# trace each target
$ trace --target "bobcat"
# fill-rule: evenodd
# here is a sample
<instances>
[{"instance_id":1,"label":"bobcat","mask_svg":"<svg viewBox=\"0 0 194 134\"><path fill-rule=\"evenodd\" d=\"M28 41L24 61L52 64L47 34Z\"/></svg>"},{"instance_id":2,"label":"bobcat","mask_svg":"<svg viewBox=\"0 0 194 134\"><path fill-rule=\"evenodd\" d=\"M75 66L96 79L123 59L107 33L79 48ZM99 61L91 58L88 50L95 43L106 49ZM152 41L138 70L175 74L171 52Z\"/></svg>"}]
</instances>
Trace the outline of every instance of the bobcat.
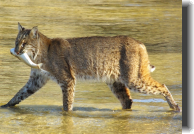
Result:
<instances>
[{"instance_id":1,"label":"bobcat","mask_svg":"<svg viewBox=\"0 0 194 134\"><path fill-rule=\"evenodd\" d=\"M32 68L29 80L20 90L7 104L1 107L8 107L16 105L37 91L46 84L49 79L56 81L62 89L63 97L63 108L66 112L72 110L74 98L74 89L77 78L88 79L95 79L105 81L106 83L121 103L123 109L130 109L132 105L132 99L130 94L130 90L134 90L146 94L160 94L165 97L170 107L171 108L176 111L181 111L178 105L174 100L170 92L164 84L161 84L154 80L150 75L150 71L155 70L154 66L150 65L146 48L144 44L131 38L126 36L104 37L94 37L72 38L67 39L57 38L51 39L39 32L37 27L33 27L32 29L26 29L18 23L18 28L19 32L15 42L15 53L21 54L25 51L34 63L43 63L41 69L36 69Z\"/></svg>"}]
</instances>

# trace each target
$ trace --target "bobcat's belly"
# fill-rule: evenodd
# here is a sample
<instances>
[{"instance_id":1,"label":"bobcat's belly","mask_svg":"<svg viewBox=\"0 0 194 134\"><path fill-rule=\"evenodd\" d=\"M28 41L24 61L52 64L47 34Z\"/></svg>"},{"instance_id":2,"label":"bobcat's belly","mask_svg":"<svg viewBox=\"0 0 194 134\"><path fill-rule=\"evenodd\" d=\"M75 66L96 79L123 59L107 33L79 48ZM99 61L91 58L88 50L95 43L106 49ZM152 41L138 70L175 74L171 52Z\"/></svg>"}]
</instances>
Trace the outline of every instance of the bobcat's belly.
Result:
<instances>
[{"instance_id":1,"label":"bobcat's belly","mask_svg":"<svg viewBox=\"0 0 194 134\"><path fill-rule=\"evenodd\" d=\"M89 70L90 71L81 71L77 73L76 73L75 77L77 78L75 79L82 80L86 80L99 81L108 82L108 83L116 81L119 79L120 73L118 70L114 70L110 71L109 69L109 71L105 70L99 70L95 71L97 70L93 71Z\"/></svg>"}]
</instances>

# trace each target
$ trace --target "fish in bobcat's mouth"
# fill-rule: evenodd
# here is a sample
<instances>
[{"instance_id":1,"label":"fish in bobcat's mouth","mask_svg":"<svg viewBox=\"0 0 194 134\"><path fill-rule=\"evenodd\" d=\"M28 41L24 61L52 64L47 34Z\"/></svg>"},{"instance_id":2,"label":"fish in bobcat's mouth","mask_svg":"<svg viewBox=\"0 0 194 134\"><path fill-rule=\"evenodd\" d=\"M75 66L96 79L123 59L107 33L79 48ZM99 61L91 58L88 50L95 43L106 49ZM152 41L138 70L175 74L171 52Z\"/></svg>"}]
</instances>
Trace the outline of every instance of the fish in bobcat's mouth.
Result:
<instances>
[{"instance_id":1,"label":"fish in bobcat's mouth","mask_svg":"<svg viewBox=\"0 0 194 134\"><path fill-rule=\"evenodd\" d=\"M42 63L37 64L33 62L32 61L27 54L28 53L23 52L25 53L19 54L15 53L14 49L15 51L15 48L11 48L13 49L10 49L10 53L16 57L20 60L24 62L24 63L32 68L41 69Z\"/></svg>"}]
</instances>

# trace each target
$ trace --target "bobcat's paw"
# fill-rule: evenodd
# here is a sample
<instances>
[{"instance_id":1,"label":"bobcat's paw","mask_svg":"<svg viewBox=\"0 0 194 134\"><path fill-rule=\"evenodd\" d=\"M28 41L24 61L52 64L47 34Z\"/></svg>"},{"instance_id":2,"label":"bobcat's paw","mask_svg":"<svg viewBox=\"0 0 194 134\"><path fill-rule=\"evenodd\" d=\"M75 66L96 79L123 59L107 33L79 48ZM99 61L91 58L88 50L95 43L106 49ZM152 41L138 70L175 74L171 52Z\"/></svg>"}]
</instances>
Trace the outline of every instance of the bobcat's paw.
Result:
<instances>
[{"instance_id":1,"label":"bobcat's paw","mask_svg":"<svg viewBox=\"0 0 194 134\"><path fill-rule=\"evenodd\" d=\"M1 108L6 108L10 106L7 104L3 105L2 104Z\"/></svg>"}]
</instances>

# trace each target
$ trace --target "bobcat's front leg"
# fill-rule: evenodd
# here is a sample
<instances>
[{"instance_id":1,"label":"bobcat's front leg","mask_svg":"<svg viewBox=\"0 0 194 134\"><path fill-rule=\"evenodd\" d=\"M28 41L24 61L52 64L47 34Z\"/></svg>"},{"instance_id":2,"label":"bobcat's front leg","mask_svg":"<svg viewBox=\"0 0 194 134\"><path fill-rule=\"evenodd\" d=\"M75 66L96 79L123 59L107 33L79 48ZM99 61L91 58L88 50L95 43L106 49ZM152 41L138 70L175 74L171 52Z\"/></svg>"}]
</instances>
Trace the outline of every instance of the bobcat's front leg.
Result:
<instances>
[{"instance_id":1,"label":"bobcat's front leg","mask_svg":"<svg viewBox=\"0 0 194 134\"><path fill-rule=\"evenodd\" d=\"M28 81L25 85L26 86L22 87L18 93L5 105L1 106L2 107L6 107L15 106L15 105L20 103L20 102L28 97L37 91L42 87L45 85L48 80L48 77L39 70L35 69L32 69L31 72L30 77Z\"/></svg>"},{"instance_id":2,"label":"bobcat's front leg","mask_svg":"<svg viewBox=\"0 0 194 134\"><path fill-rule=\"evenodd\" d=\"M63 110L66 111L71 111L73 109L74 95L75 80L73 78L71 81L70 79L67 83L67 81L62 84L60 84L61 86L63 97Z\"/></svg>"}]
</instances>

